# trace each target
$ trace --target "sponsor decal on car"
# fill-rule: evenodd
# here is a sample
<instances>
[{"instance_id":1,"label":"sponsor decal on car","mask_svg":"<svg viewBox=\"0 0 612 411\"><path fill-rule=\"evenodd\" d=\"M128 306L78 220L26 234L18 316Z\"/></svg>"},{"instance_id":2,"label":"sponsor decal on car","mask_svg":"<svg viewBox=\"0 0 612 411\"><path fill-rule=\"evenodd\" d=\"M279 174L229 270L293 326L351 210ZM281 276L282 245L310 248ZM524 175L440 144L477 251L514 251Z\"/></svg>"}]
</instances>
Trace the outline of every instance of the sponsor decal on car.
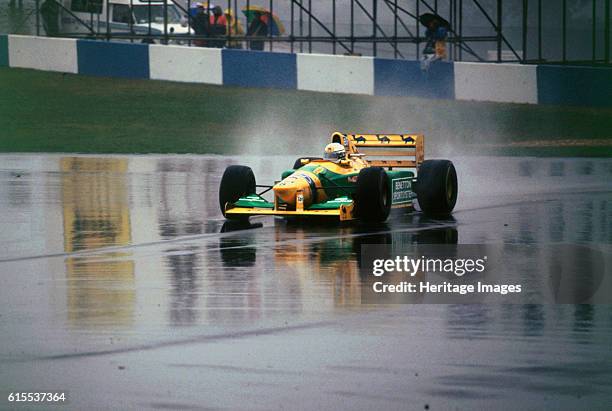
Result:
<instances>
[{"instance_id":1,"label":"sponsor decal on car","mask_svg":"<svg viewBox=\"0 0 612 411\"><path fill-rule=\"evenodd\" d=\"M392 180L392 204L400 204L409 203L412 199L412 183L411 178L399 178Z\"/></svg>"}]
</instances>

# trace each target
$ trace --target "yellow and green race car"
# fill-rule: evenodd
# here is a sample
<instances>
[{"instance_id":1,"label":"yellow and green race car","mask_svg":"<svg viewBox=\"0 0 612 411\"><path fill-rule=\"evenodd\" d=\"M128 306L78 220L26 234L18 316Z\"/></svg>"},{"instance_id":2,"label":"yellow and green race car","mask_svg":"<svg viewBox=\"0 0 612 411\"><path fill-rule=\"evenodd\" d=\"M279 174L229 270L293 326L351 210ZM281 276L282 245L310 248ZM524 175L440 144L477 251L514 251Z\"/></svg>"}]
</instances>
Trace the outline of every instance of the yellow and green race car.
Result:
<instances>
[{"instance_id":1,"label":"yellow and green race car","mask_svg":"<svg viewBox=\"0 0 612 411\"><path fill-rule=\"evenodd\" d=\"M343 221L356 219L381 222L387 219L392 208L413 208L416 199L423 213L431 215L449 215L455 206L458 190L457 175L453 163L448 160L424 160L424 136L419 134L347 134L336 132L331 135L331 143L326 146L323 158L299 158L292 168L282 173L281 180L273 185L257 185L253 172L249 167L236 165L228 166L222 177L219 192L219 200L222 213L228 219L246 219L254 215L333 217ZM262 196L270 191L274 194L271 201ZM264 191L257 193L258 187Z\"/></svg>"}]
</instances>

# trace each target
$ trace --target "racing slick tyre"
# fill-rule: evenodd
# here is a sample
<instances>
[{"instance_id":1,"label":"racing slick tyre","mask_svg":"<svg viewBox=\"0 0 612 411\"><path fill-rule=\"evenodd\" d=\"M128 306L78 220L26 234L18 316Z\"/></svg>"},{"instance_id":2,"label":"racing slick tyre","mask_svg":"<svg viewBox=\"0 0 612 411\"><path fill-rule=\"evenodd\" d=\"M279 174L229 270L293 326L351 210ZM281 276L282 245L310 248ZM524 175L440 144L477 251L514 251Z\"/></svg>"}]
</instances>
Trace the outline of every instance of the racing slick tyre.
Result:
<instances>
[{"instance_id":1,"label":"racing slick tyre","mask_svg":"<svg viewBox=\"0 0 612 411\"><path fill-rule=\"evenodd\" d=\"M419 205L426 215L437 216L448 216L452 211L456 203L458 191L458 186L456 170L452 162L448 160L426 160L419 166L415 190Z\"/></svg>"},{"instance_id":2,"label":"racing slick tyre","mask_svg":"<svg viewBox=\"0 0 612 411\"><path fill-rule=\"evenodd\" d=\"M358 218L365 221L372 222L380 222L384 221L388 218L391 207L391 192L387 175L384 169L380 167L369 167L361 170L358 176L357 185L355 195L355 211Z\"/></svg>"},{"instance_id":3,"label":"racing slick tyre","mask_svg":"<svg viewBox=\"0 0 612 411\"><path fill-rule=\"evenodd\" d=\"M303 160L320 160L323 158L319 157L300 157L294 162L293 169L296 170L302 167L303 166L301 162Z\"/></svg>"},{"instance_id":4,"label":"racing slick tyre","mask_svg":"<svg viewBox=\"0 0 612 411\"><path fill-rule=\"evenodd\" d=\"M225 213L225 204L236 202L238 199L247 195L256 193L256 181L252 169L246 166L233 165L227 167L222 177L219 190L219 200L220 208L224 216L229 219L240 220L248 219L248 216L243 217L237 216L227 216Z\"/></svg>"}]
</instances>

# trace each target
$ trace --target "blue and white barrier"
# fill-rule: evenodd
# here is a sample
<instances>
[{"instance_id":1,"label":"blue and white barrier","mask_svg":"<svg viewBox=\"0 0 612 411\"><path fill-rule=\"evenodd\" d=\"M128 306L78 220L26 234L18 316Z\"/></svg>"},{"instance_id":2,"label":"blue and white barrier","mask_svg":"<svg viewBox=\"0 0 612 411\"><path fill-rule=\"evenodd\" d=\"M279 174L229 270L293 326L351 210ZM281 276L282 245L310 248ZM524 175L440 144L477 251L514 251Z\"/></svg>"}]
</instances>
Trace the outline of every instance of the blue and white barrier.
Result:
<instances>
[{"instance_id":1,"label":"blue and white barrier","mask_svg":"<svg viewBox=\"0 0 612 411\"><path fill-rule=\"evenodd\" d=\"M150 78L149 57L149 46L144 44L138 44L81 40L77 40L76 45L78 57L78 73L88 75L110 77L137 78Z\"/></svg>"},{"instance_id":2,"label":"blue and white barrier","mask_svg":"<svg viewBox=\"0 0 612 411\"><path fill-rule=\"evenodd\" d=\"M421 69L420 62L416 61L375 59L374 69L375 89L375 94L382 96L405 96L450 99L455 99L454 84L454 67L453 63L447 62L438 62L433 64L426 73Z\"/></svg>"},{"instance_id":3,"label":"blue and white barrier","mask_svg":"<svg viewBox=\"0 0 612 411\"><path fill-rule=\"evenodd\" d=\"M0 35L0 67L5 67L9 66L8 57L8 36L6 35Z\"/></svg>"},{"instance_id":4,"label":"blue and white barrier","mask_svg":"<svg viewBox=\"0 0 612 411\"><path fill-rule=\"evenodd\" d=\"M297 54L297 88L301 90L341 93L363 94L370 95L374 94L374 59L369 57L363 57L305 54Z\"/></svg>"},{"instance_id":5,"label":"blue and white barrier","mask_svg":"<svg viewBox=\"0 0 612 411\"><path fill-rule=\"evenodd\" d=\"M455 98L459 100L491 101L496 102L523 103L538 104L537 65L503 64L460 63L454 63L454 78Z\"/></svg>"},{"instance_id":6,"label":"blue and white barrier","mask_svg":"<svg viewBox=\"0 0 612 411\"><path fill-rule=\"evenodd\" d=\"M295 54L258 52L224 49L222 55L223 85L250 87L279 88L288 89L297 89L297 77L296 58Z\"/></svg>"},{"instance_id":7,"label":"blue and white barrier","mask_svg":"<svg viewBox=\"0 0 612 411\"><path fill-rule=\"evenodd\" d=\"M421 71L419 62L365 57L354 57L327 55L274 53L229 49L213 49L178 46L168 46L10 35L0 35L0 66L27 68L110 77L138 78L234 86L275 88L385 96L400 96L512 103L592 106L612 106L612 68L481 63L437 62L426 72Z\"/></svg>"},{"instance_id":8,"label":"blue and white barrier","mask_svg":"<svg viewBox=\"0 0 612 411\"><path fill-rule=\"evenodd\" d=\"M546 66L537 66L538 103L549 104L608 107L612 106L612 68L580 67Z\"/></svg>"},{"instance_id":9,"label":"blue and white barrier","mask_svg":"<svg viewBox=\"0 0 612 411\"><path fill-rule=\"evenodd\" d=\"M25 68L30 68L39 70L72 73L78 73L77 53L76 40L72 39L48 38L42 38L26 36L10 35L8 38L8 59L10 67Z\"/></svg>"},{"instance_id":10,"label":"blue and white barrier","mask_svg":"<svg viewBox=\"0 0 612 411\"><path fill-rule=\"evenodd\" d=\"M201 83L223 85L222 54L220 49L212 49L195 47L177 46L151 45L149 48L149 68L150 78L156 80L163 80L180 82Z\"/></svg>"}]
</instances>

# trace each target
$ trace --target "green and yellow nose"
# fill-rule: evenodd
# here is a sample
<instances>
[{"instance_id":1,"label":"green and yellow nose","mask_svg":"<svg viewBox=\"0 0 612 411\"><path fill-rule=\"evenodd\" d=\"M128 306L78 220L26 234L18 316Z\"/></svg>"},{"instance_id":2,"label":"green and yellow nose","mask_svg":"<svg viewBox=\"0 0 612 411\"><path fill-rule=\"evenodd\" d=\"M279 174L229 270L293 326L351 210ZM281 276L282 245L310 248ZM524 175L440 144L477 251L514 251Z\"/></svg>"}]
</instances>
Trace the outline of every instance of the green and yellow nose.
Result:
<instances>
[{"instance_id":1,"label":"green and yellow nose","mask_svg":"<svg viewBox=\"0 0 612 411\"><path fill-rule=\"evenodd\" d=\"M274 192L276 197L283 202L294 207L296 204L296 197L299 191L303 196L303 203L304 207L309 207L312 203L317 201L317 197L324 193L318 193L321 184L317 176L309 172L301 171L293 174L287 177L273 187Z\"/></svg>"}]
</instances>

